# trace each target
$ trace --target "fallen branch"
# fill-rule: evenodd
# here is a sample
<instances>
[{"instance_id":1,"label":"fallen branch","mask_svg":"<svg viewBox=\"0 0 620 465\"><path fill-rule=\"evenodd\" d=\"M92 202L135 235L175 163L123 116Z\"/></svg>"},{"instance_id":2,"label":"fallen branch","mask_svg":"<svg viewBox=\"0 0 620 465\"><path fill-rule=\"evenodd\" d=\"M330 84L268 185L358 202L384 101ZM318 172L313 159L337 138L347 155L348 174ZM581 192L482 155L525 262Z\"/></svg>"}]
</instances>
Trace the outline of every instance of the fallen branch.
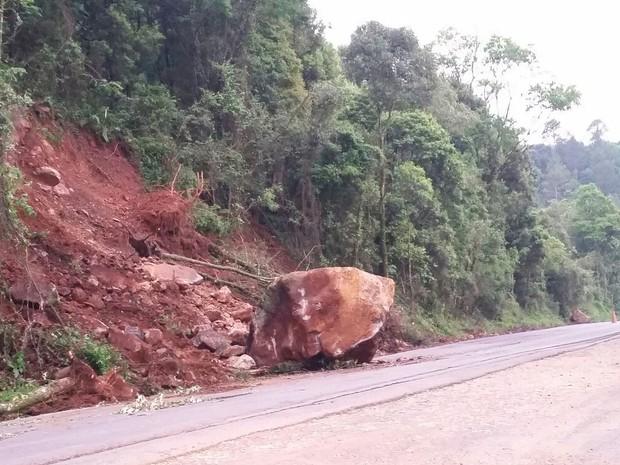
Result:
<instances>
[{"instance_id":1,"label":"fallen branch","mask_svg":"<svg viewBox=\"0 0 620 465\"><path fill-rule=\"evenodd\" d=\"M19 396L11 401L3 403L0 403L0 415L17 413L37 404L48 400L54 396L64 393L71 389L74 385L74 380L68 377L55 381L54 381L47 385L36 389L27 395Z\"/></svg>"},{"instance_id":2,"label":"fallen branch","mask_svg":"<svg viewBox=\"0 0 620 465\"><path fill-rule=\"evenodd\" d=\"M238 258L230 254L214 244L209 244L207 248L210 254L217 258L225 260L235 264L239 266L249 272L256 274L258 274L257 268L253 265Z\"/></svg>"},{"instance_id":3,"label":"fallen branch","mask_svg":"<svg viewBox=\"0 0 620 465\"><path fill-rule=\"evenodd\" d=\"M237 268L226 266L218 265L208 262L179 255L161 252L161 257L165 259L176 261L180 261L204 266L218 270L232 272L255 280L265 286L270 285L275 278L254 274Z\"/></svg>"},{"instance_id":4,"label":"fallen branch","mask_svg":"<svg viewBox=\"0 0 620 465\"><path fill-rule=\"evenodd\" d=\"M230 288L235 289L246 296L256 301L261 301L260 296L252 292L248 289L238 284L225 280L220 279L216 277L203 273L199 273L203 278L217 285L224 285Z\"/></svg>"}]
</instances>

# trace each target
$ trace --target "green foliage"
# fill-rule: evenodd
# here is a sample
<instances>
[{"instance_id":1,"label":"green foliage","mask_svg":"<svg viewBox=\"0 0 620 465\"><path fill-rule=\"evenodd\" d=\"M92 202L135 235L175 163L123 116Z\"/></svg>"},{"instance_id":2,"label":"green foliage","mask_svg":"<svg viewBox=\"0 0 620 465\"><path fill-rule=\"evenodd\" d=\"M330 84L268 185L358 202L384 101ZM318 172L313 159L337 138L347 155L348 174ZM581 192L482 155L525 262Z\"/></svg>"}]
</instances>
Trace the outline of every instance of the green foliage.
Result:
<instances>
[{"instance_id":1,"label":"green foliage","mask_svg":"<svg viewBox=\"0 0 620 465\"><path fill-rule=\"evenodd\" d=\"M36 383L25 381L20 381L16 382L12 381L8 382L3 382L0 379L0 403L10 402L19 397L26 396L33 391L38 387Z\"/></svg>"},{"instance_id":2,"label":"green foliage","mask_svg":"<svg viewBox=\"0 0 620 465\"><path fill-rule=\"evenodd\" d=\"M210 234L214 234L222 236L231 232L232 228L232 222L229 218L225 218L222 213L220 208L216 206L209 206L199 201L194 207L192 212L192 216L195 228L201 233L205 235Z\"/></svg>"},{"instance_id":3,"label":"green foliage","mask_svg":"<svg viewBox=\"0 0 620 465\"><path fill-rule=\"evenodd\" d=\"M552 81L548 83L533 85L530 89L530 98L533 100L532 105L536 106L540 105L545 109L557 111L565 111L569 110L574 106L579 104L581 95L575 86L565 86Z\"/></svg>"},{"instance_id":4,"label":"green foliage","mask_svg":"<svg viewBox=\"0 0 620 465\"><path fill-rule=\"evenodd\" d=\"M120 366L121 362L120 354L108 344L104 344L93 340L86 335L83 340L82 344L77 353L77 356L82 359L92 367L97 374L103 374L116 367Z\"/></svg>"},{"instance_id":5,"label":"green foliage","mask_svg":"<svg viewBox=\"0 0 620 465\"><path fill-rule=\"evenodd\" d=\"M27 232L25 227L21 221L19 215L21 213L31 216L35 214L28 201L28 196L24 193L19 193L19 190L22 186L22 177L21 172L17 168L4 164L0 164L0 187L2 187L0 203L5 209L0 217L4 217L0 228L4 227L13 237L22 242L26 241Z\"/></svg>"},{"instance_id":6,"label":"green foliage","mask_svg":"<svg viewBox=\"0 0 620 465\"><path fill-rule=\"evenodd\" d=\"M429 53L420 47L417 39L412 31L404 28L397 29L389 28L377 22L370 22L356 29L350 43L343 53L343 60L346 71L354 82L367 88L371 99L381 113L428 103L435 80L433 58Z\"/></svg>"},{"instance_id":7,"label":"green foliage","mask_svg":"<svg viewBox=\"0 0 620 465\"><path fill-rule=\"evenodd\" d=\"M122 368L124 364L123 360L118 351L108 344L92 339L89 335L84 335L74 328L61 328L54 330L50 333L43 336L42 340L43 342L42 346L45 351L49 352L49 356L62 364L66 365L70 362L71 354L84 361L90 365L97 374L103 374L114 368Z\"/></svg>"},{"instance_id":8,"label":"green foliage","mask_svg":"<svg viewBox=\"0 0 620 465\"><path fill-rule=\"evenodd\" d=\"M23 351L18 351L11 357L5 361L12 374L15 379L19 379L23 377L26 369L26 365L25 356Z\"/></svg>"},{"instance_id":9,"label":"green foliage","mask_svg":"<svg viewBox=\"0 0 620 465\"><path fill-rule=\"evenodd\" d=\"M32 212L25 197L16 193L20 183L20 172L4 163L4 155L11 147L11 138L13 111L17 108L28 103L28 98L19 93L16 89L17 81L24 75L25 70L21 68L8 66L0 59L0 235L24 240L23 228L17 213L21 209L27 213ZM0 35L0 52L4 44Z\"/></svg>"}]
</instances>

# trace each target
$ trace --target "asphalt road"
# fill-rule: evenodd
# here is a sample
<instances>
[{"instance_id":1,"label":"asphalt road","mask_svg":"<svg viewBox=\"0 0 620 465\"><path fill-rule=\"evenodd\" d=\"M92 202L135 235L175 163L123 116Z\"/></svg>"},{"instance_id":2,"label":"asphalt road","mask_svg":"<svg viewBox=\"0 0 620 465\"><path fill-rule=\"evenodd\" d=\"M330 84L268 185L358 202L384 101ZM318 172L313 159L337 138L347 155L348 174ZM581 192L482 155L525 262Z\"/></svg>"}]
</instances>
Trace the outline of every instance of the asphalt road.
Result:
<instances>
[{"instance_id":1,"label":"asphalt road","mask_svg":"<svg viewBox=\"0 0 620 465\"><path fill-rule=\"evenodd\" d=\"M391 401L408 395L458 383L528 362L584 348L620 337L620 325L603 323L566 327L494 337L430 348L384 357L388 363L400 360L400 364L379 368L329 372L270 381L258 386L208 397L204 402L134 415L119 414L120 406L94 408L17 420L0 424L0 464L5 465L83 464L94 465L140 465L155 464L170 458L207 448L216 444L257 432L288 426L351 409ZM422 362L407 363L421 357Z\"/></svg>"}]
</instances>

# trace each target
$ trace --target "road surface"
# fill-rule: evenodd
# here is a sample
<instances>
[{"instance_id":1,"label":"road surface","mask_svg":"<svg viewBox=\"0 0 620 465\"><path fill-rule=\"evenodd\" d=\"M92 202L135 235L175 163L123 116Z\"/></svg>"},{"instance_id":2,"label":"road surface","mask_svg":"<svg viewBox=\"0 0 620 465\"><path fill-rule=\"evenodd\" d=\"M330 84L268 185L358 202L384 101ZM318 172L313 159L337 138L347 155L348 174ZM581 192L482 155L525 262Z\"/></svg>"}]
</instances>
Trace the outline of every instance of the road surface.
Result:
<instances>
[{"instance_id":1,"label":"road surface","mask_svg":"<svg viewBox=\"0 0 620 465\"><path fill-rule=\"evenodd\" d=\"M620 402L618 383L620 376L620 340L616 339L589 348L526 364L462 383L406 397L402 399L333 415L301 424L255 434L219 444L204 450L165 461L162 465L230 465L249 464L272 465L533 465L618 465L620 454L619 432Z\"/></svg>"},{"instance_id":2,"label":"road surface","mask_svg":"<svg viewBox=\"0 0 620 465\"><path fill-rule=\"evenodd\" d=\"M607 323L564 327L488 338L424 349L386 357L386 361L423 359L417 363L406 363L374 369L339 371L282 379L245 389L209 397L204 402L135 415L119 414L119 406L101 407L18 420L0 424L0 456L2 465L43 465L52 464L75 465L143 465L161 463L169 459L208 448L218 444L255 433L294 425L348 410L391 401L413 394L474 379L528 362L564 353L587 348L603 342L620 339L620 326Z\"/></svg>"}]
</instances>

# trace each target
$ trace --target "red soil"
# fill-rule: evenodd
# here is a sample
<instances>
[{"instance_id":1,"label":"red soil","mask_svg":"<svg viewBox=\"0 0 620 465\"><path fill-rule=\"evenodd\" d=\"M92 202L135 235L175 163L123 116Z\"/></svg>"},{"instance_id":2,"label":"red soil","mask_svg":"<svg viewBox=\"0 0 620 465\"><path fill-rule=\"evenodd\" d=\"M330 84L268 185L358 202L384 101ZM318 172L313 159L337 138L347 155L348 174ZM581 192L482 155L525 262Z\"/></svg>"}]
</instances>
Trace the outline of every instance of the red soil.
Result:
<instances>
[{"instance_id":1,"label":"red soil","mask_svg":"<svg viewBox=\"0 0 620 465\"><path fill-rule=\"evenodd\" d=\"M23 188L36 215L22 218L33 236L27 252L16 251L13 245L0 239L0 278L8 285L34 277L55 284L61 297L59 313L64 323L91 334L106 327L120 329L131 327L160 329L165 334L162 342L147 349L148 355L143 360L129 359L130 366L136 377L134 384L145 393L163 387L198 385L213 387L229 382L231 377L223 362L208 351L195 349L185 334L195 326L208 323L204 310L216 308L225 312L232 311L245 303L236 297L228 304L218 303L210 294L219 288L207 282L197 286L183 288L173 284L161 285L150 280L141 269L142 259L137 257L128 242L128 230L136 237L141 238L151 234L162 250L197 258L209 258L207 248L211 240L198 234L191 225L190 202L177 193L166 190L147 192L137 171L120 144L106 144L87 132L29 115L17 121L15 150L8 156L8 162L20 168L26 182ZM273 258L273 269L285 270L294 265L267 232L246 230L236 234L231 241L238 246L243 241L248 250L261 250ZM29 323L48 328L54 324L44 312L21 313L7 302L0 299L0 319L25 326ZM36 408L39 412L91 404L101 400L100 396L74 394ZM35 175L36 170L45 166L57 169L68 191L61 195ZM29 376L40 380L44 371L53 370L53 366L37 367L37 363L29 363ZM239 281L236 277L206 269L201 269L218 278ZM29 360L36 361L35 354L29 354Z\"/></svg>"}]
</instances>

